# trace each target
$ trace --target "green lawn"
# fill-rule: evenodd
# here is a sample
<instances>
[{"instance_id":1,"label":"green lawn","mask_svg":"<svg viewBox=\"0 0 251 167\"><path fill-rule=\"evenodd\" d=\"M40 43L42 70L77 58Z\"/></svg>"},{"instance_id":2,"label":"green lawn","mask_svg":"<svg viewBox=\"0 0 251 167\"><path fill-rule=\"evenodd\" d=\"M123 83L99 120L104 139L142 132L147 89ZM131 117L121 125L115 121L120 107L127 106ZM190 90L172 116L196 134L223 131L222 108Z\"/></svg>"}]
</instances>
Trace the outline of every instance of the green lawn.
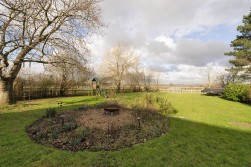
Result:
<instances>
[{"instance_id":1,"label":"green lawn","mask_svg":"<svg viewBox=\"0 0 251 167\"><path fill-rule=\"evenodd\" d=\"M105 99L94 97L83 97L61 98L38 100L27 102L21 102L15 105L9 106L8 105L0 106L0 166L72 166L155 166L189 166L220 166L251 167L251 128L233 125L231 122L236 122L251 123L251 106L235 102L227 101L218 97L205 96L198 94L172 94L158 93L158 96L164 96L169 99L179 112L170 118L170 129L168 133L159 138L148 141L145 144L137 145L131 148L113 152L68 152L46 147L38 144L30 140L25 131L25 127L44 115L45 108L52 107L58 107L58 102L63 102L62 110L69 108L78 108L81 104L101 102ZM144 94L126 94L118 96L123 102L133 103L140 96L144 96Z\"/></svg>"}]
</instances>

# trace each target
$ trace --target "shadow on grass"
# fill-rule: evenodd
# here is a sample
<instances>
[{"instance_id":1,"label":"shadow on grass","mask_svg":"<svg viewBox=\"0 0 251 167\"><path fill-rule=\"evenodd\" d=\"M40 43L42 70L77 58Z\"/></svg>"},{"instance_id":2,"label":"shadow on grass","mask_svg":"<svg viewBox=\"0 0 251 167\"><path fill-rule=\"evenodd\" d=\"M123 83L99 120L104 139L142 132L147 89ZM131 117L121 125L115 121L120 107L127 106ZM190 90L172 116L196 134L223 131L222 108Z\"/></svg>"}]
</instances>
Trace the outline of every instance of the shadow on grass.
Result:
<instances>
[{"instance_id":1,"label":"shadow on grass","mask_svg":"<svg viewBox=\"0 0 251 167\"><path fill-rule=\"evenodd\" d=\"M144 144L137 145L133 147L113 152L98 152L94 153L88 152L79 152L73 153L43 146L33 142L28 136L25 131L25 127L44 115L45 108L42 109L22 112L0 114L0 164L4 166L239 166L251 166L251 130L243 128L236 130L228 128L219 127L212 125L194 122L188 120L176 118L170 118L170 129L168 133L158 138L148 141ZM77 108L81 105L69 105L62 108L64 110L71 108Z\"/></svg>"},{"instance_id":2,"label":"shadow on grass","mask_svg":"<svg viewBox=\"0 0 251 167\"><path fill-rule=\"evenodd\" d=\"M239 102L230 100L225 97L223 96L225 95L218 95L204 94L200 94L203 96L216 97L217 97L223 100L230 102L240 103L244 105L251 106L251 101L243 102Z\"/></svg>"}]
</instances>

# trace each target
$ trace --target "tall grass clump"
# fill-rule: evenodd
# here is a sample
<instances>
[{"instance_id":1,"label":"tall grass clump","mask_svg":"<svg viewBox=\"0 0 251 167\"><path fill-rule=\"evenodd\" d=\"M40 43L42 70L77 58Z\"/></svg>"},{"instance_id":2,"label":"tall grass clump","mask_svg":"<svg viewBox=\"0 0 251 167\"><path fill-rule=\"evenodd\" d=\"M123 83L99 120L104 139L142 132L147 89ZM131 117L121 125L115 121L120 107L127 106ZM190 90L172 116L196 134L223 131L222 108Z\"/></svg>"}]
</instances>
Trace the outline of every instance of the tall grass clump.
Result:
<instances>
[{"instance_id":1,"label":"tall grass clump","mask_svg":"<svg viewBox=\"0 0 251 167\"><path fill-rule=\"evenodd\" d=\"M132 108L137 109L139 108L145 110L149 110L156 111L161 114L163 115L174 114L178 112L168 100L169 99L163 98L165 97L154 96L154 95L150 93L146 93L144 97L136 100L133 105Z\"/></svg>"}]
</instances>

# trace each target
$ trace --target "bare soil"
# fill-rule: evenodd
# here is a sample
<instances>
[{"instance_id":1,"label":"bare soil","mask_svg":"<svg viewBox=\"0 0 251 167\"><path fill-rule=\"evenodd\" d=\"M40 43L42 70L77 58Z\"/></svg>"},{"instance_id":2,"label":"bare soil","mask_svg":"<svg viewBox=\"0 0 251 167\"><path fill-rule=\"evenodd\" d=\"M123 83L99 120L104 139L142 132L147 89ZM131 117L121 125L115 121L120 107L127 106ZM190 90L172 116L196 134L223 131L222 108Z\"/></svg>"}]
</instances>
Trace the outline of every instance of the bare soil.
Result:
<instances>
[{"instance_id":1,"label":"bare soil","mask_svg":"<svg viewBox=\"0 0 251 167\"><path fill-rule=\"evenodd\" d=\"M231 122L229 123L233 125L240 126L250 128L251 128L251 123L235 122Z\"/></svg>"},{"instance_id":2,"label":"bare soil","mask_svg":"<svg viewBox=\"0 0 251 167\"><path fill-rule=\"evenodd\" d=\"M120 127L125 126L131 124L135 122L135 120L130 110L122 110L118 113L120 114L110 113L104 113L104 109L90 109L80 114L76 120L77 124L81 126L84 126L92 128L96 128L104 130L107 130L110 124L114 124L116 127Z\"/></svg>"}]
</instances>

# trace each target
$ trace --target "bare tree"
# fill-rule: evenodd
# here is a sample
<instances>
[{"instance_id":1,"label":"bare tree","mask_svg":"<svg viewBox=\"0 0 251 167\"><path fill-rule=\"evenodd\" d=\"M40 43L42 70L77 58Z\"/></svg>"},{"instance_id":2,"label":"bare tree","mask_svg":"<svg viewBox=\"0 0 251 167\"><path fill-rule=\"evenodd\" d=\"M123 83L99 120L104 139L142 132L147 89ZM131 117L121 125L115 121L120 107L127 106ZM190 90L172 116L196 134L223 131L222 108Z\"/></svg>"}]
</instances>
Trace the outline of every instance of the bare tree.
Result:
<instances>
[{"instance_id":1,"label":"bare tree","mask_svg":"<svg viewBox=\"0 0 251 167\"><path fill-rule=\"evenodd\" d=\"M227 69L225 72L217 73L215 78L214 83L215 84L221 87L224 87L230 83L243 83L245 81L243 77L240 77L236 74L239 74L239 72L232 70L234 69L230 70Z\"/></svg>"},{"instance_id":2,"label":"bare tree","mask_svg":"<svg viewBox=\"0 0 251 167\"><path fill-rule=\"evenodd\" d=\"M141 89L141 85L143 80L143 76L144 76L143 70L140 66L139 60L140 59L136 58L134 63L133 64L131 68L132 69L128 71L126 75L126 81L127 79L126 83L131 86L132 91L140 91Z\"/></svg>"},{"instance_id":3,"label":"bare tree","mask_svg":"<svg viewBox=\"0 0 251 167\"><path fill-rule=\"evenodd\" d=\"M154 79L156 83L156 88L158 92L159 90L159 86L160 82L161 72L156 71L154 74Z\"/></svg>"},{"instance_id":4,"label":"bare tree","mask_svg":"<svg viewBox=\"0 0 251 167\"><path fill-rule=\"evenodd\" d=\"M0 104L10 103L14 103L13 92L13 83L21 68L22 62L27 62L50 63L46 57L52 55L52 53L57 52L58 48L63 48L67 47L75 51L77 44L85 43L84 39L89 34L93 32L102 25L100 21L100 10L98 4L100 0L1 0L0 3L0 61Z\"/></svg>"},{"instance_id":5,"label":"bare tree","mask_svg":"<svg viewBox=\"0 0 251 167\"><path fill-rule=\"evenodd\" d=\"M228 83L227 75L224 73L217 75L214 81L214 84L218 86L216 87L223 87L224 88Z\"/></svg>"},{"instance_id":6,"label":"bare tree","mask_svg":"<svg viewBox=\"0 0 251 167\"><path fill-rule=\"evenodd\" d=\"M207 65L206 67L202 69L201 74L202 77L206 85L206 87L210 88L211 86L212 88L213 82L214 82L218 72L217 73L217 69L213 66L211 65Z\"/></svg>"},{"instance_id":7,"label":"bare tree","mask_svg":"<svg viewBox=\"0 0 251 167\"><path fill-rule=\"evenodd\" d=\"M119 44L118 44L109 51L104 57L103 62L100 67L102 69L100 69L102 77L104 77L108 78L113 82L114 82L117 88L117 91L120 92L122 82L125 81L126 75L135 62L136 56L137 58L135 51L127 46Z\"/></svg>"},{"instance_id":8,"label":"bare tree","mask_svg":"<svg viewBox=\"0 0 251 167\"><path fill-rule=\"evenodd\" d=\"M49 74L39 73L41 74L37 74L36 78L33 82L34 84L34 81L36 85L36 89L39 90L39 93L41 97L45 98L49 96L49 93L52 88L53 88L55 80L54 82L54 80L53 76ZM27 85L31 84L32 83L27 83Z\"/></svg>"},{"instance_id":9,"label":"bare tree","mask_svg":"<svg viewBox=\"0 0 251 167\"><path fill-rule=\"evenodd\" d=\"M75 86L80 85L81 82L84 82L89 79L92 74L92 69L88 66L88 62L86 58L77 54L78 53L66 53L65 50L60 52L52 57L52 62L56 62L60 61L64 63L53 63L49 65L46 66L46 71L47 71L53 76L55 81L56 81L55 86L59 87L60 96L65 96L66 92L66 91Z\"/></svg>"},{"instance_id":10,"label":"bare tree","mask_svg":"<svg viewBox=\"0 0 251 167\"><path fill-rule=\"evenodd\" d=\"M151 89L151 84L153 83L154 77L154 73L149 69L144 69L143 74L143 79L144 87L145 91L150 91Z\"/></svg>"},{"instance_id":11,"label":"bare tree","mask_svg":"<svg viewBox=\"0 0 251 167\"><path fill-rule=\"evenodd\" d=\"M244 69L241 67L232 67L225 70L228 72L227 75L229 80L229 84L230 82L235 83L242 83L246 81L248 81L248 75L246 75L242 70Z\"/></svg>"}]
</instances>

